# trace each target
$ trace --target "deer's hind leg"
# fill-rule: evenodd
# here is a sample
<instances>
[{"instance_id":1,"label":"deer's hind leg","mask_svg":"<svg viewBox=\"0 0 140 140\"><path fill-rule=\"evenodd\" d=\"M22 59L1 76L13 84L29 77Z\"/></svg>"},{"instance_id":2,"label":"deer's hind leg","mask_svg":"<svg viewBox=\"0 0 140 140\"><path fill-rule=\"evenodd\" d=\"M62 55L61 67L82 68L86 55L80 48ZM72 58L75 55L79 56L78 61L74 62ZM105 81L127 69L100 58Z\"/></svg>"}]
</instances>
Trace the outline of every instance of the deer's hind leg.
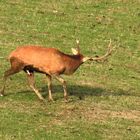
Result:
<instances>
[{"instance_id":1,"label":"deer's hind leg","mask_svg":"<svg viewBox=\"0 0 140 140\"><path fill-rule=\"evenodd\" d=\"M47 76L48 84L48 90L49 96L48 97L49 101L54 101L52 95L52 86L51 82L52 84L51 80L52 82L52 77L49 75L45 75Z\"/></svg>"},{"instance_id":2,"label":"deer's hind leg","mask_svg":"<svg viewBox=\"0 0 140 140\"><path fill-rule=\"evenodd\" d=\"M25 70L25 71L27 74L28 84L29 82L29 87L33 90L40 100L45 101L45 100L41 94L37 89L35 86L34 73L29 71L30 70Z\"/></svg>"},{"instance_id":3,"label":"deer's hind leg","mask_svg":"<svg viewBox=\"0 0 140 140\"><path fill-rule=\"evenodd\" d=\"M4 72L3 81L3 86L1 91L0 92L0 96L4 96L4 94L6 82L9 76L10 76L19 72L23 69L23 63L22 63L15 58L11 58L10 60L11 66L11 68Z\"/></svg>"}]
</instances>

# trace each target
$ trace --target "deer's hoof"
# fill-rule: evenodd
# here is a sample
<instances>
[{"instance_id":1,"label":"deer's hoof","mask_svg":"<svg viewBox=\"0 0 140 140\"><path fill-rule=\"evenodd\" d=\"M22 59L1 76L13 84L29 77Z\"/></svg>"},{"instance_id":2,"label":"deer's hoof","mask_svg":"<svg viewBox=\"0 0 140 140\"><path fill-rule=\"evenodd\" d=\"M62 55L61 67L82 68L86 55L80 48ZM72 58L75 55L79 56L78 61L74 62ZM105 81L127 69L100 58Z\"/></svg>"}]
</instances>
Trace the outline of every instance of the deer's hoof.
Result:
<instances>
[{"instance_id":1,"label":"deer's hoof","mask_svg":"<svg viewBox=\"0 0 140 140\"><path fill-rule=\"evenodd\" d=\"M3 97L4 96L4 92L2 91L0 91L0 96Z\"/></svg>"},{"instance_id":2,"label":"deer's hoof","mask_svg":"<svg viewBox=\"0 0 140 140\"><path fill-rule=\"evenodd\" d=\"M2 97L5 95L1 94L0 95Z\"/></svg>"},{"instance_id":3,"label":"deer's hoof","mask_svg":"<svg viewBox=\"0 0 140 140\"><path fill-rule=\"evenodd\" d=\"M46 102L46 101L43 97L38 99L41 101L42 102Z\"/></svg>"},{"instance_id":4,"label":"deer's hoof","mask_svg":"<svg viewBox=\"0 0 140 140\"><path fill-rule=\"evenodd\" d=\"M54 102L53 98L49 98L48 101L50 102Z\"/></svg>"},{"instance_id":5,"label":"deer's hoof","mask_svg":"<svg viewBox=\"0 0 140 140\"><path fill-rule=\"evenodd\" d=\"M67 98L69 97L65 98L64 99L65 104L66 103L70 102L71 101Z\"/></svg>"}]
</instances>

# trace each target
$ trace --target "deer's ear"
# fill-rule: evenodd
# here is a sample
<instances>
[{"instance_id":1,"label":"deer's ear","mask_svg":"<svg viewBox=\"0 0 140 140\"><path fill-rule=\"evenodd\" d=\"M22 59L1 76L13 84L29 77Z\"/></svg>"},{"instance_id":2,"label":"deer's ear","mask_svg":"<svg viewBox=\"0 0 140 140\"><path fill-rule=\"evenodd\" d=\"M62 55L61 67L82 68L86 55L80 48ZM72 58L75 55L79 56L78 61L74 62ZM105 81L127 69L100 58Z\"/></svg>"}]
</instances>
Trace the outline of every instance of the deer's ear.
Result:
<instances>
[{"instance_id":1,"label":"deer's ear","mask_svg":"<svg viewBox=\"0 0 140 140\"><path fill-rule=\"evenodd\" d=\"M78 55L79 53L77 49L73 48L71 48L72 52L74 55Z\"/></svg>"}]
</instances>

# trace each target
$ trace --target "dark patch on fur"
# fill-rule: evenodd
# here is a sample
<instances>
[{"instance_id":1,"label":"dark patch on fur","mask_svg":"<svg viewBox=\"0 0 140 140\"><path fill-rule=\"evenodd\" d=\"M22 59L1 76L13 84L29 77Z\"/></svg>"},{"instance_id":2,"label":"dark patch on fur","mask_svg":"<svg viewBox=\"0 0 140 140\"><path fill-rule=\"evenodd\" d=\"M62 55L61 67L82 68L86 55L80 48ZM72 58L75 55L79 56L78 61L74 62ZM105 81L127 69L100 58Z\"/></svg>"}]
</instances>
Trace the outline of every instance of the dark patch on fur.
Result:
<instances>
[{"instance_id":1,"label":"dark patch on fur","mask_svg":"<svg viewBox=\"0 0 140 140\"><path fill-rule=\"evenodd\" d=\"M39 70L39 69L32 66L32 65L28 65L23 68L23 70L27 73L28 70L30 73L36 72L43 73L45 72Z\"/></svg>"}]
</instances>

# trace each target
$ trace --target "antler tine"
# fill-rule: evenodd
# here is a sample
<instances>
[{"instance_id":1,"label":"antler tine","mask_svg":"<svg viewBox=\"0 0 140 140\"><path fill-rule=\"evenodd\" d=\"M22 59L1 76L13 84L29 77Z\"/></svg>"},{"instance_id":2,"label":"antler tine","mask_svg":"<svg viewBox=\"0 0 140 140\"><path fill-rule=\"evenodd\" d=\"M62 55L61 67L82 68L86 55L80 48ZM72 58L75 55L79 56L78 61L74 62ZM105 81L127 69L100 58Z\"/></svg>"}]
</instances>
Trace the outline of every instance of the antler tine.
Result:
<instances>
[{"instance_id":1,"label":"antler tine","mask_svg":"<svg viewBox=\"0 0 140 140\"><path fill-rule=\"evenodd\" d=\"M108 45L108 49L112 48L111 47L111 38L110 41Z\"/></svg>"},{"instance_id":2,"label":"antler tine","mask_svg":"<svg viewBox=\"0 0 140 140\"><path fill-rule=\"evenodd\" d=\"M80 52L79 41L79 39L76 39L77 48L78 52Z\"/></svg>"},{"instance_id":3,"label":"antler tine","mask_svg":"<svg viewBox=\"0 0 140 140\"><path fill-rule=\"evenodd\" d=\"M108 50L105 55L108 55L106 56L110 55L113 49L111 46L111 38L108 46Z\"/></svg>"},{"instance_id":4,"label":"antler tine","mask_svg":"<svg viewBox=\"0 0 140 140\"><path fill-rule=\"evenodd\" d=\"M113 49L113 47L111 47L111 38L108 46L108 54L110 55Z\"/></svg>"},{"instance_id":5,"label":"antler tine","mask_svg":"<svg viewBox=\"0 0 140 140\"><path fill-rule=\"evenodd\" d=\"M79 44L79 40L77 39L76 38L76 43Z\"/></svg>"}]
</instances>

